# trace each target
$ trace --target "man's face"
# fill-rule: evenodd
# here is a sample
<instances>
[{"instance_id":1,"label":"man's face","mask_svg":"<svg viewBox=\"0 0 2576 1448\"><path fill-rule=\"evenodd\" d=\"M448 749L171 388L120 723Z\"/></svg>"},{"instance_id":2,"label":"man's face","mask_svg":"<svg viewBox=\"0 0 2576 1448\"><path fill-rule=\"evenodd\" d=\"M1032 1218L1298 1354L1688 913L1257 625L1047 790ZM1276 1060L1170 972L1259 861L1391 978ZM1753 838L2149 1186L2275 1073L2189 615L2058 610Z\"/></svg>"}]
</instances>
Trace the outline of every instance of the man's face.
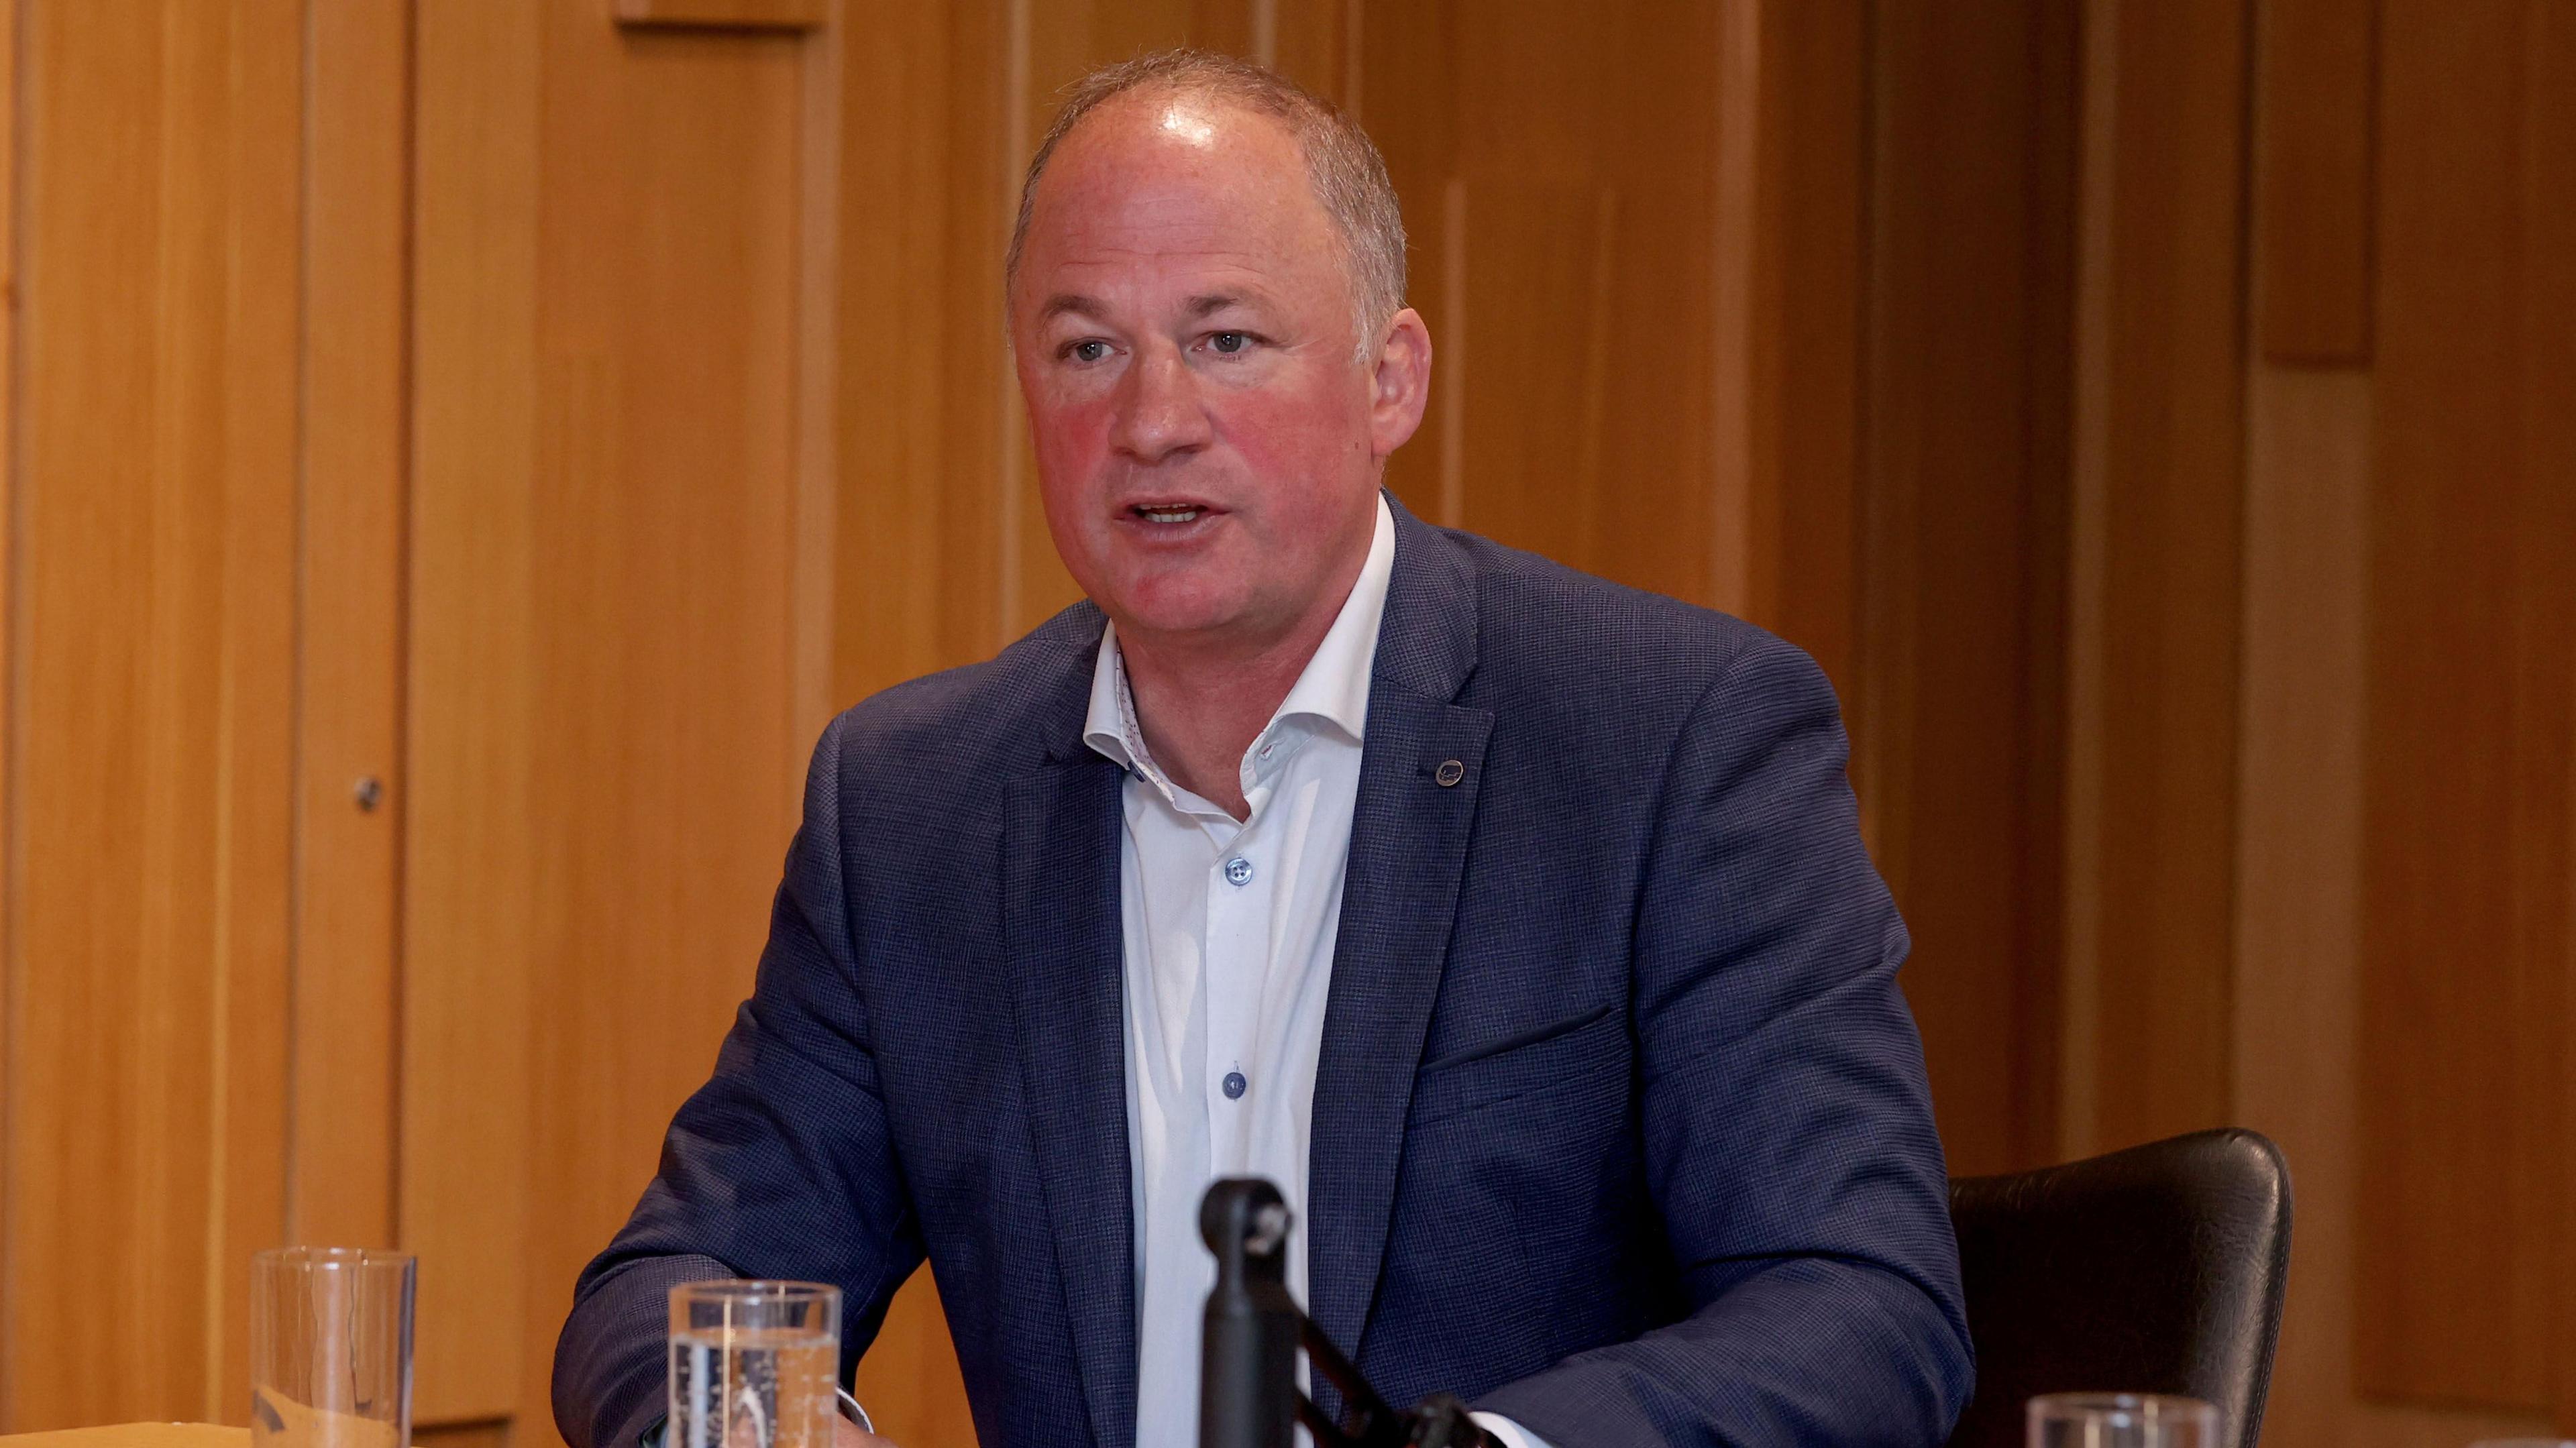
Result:
<instances>
[{"instance_id":1,"label":"man's face","mask_svg":"<svg viewBox=\"0 0 2576 1448\"><path fill-rule=\"evenodd\" d=\"M1072 576L1127 634L1259 647L1338 607L1367 550L1382 460L1419 424L1430 352L1418 318L1403 312L1393 341L1357 361L1354 299L1338 231L1312 192L1296 141L1275 121L1215 102L1173 97L1120 97L1097 110L1060 144L1038 188L1011 299L1012 337L1052 536Z\"/></svg>"}]
</instances>

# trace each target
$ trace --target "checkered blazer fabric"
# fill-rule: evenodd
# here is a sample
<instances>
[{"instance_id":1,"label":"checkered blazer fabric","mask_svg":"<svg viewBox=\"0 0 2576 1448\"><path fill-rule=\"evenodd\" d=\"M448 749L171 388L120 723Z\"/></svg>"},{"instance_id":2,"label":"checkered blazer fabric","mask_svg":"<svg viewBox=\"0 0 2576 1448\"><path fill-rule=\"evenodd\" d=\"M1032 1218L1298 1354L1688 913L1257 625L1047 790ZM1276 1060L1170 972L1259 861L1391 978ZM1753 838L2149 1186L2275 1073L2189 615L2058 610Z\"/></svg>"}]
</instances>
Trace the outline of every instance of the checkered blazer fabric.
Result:
<instances>
[{"instance_id":1,"label":"checkered blazer fabric","mask_svg":"<svg viewBox=\"0 0 2576 1448\"><path fill-rule=\"evenodd\" d=\"M1396 506L1397 554L1378 650L1313 1113L1308 1195L1311 1314L1396 1404L1450 1390L1567 1448L1701 1444L1938 1445L1967 1398L1973 1369L1919 1036L1895 983L1908 936L1860 841L1835 697L1803 653L1748 624L1423 523ZM1079 604L986 662L893 687L836 718L820 741L756 980L708 1081L679 1111L632 1220L582 1275L555 1359L555 1415L573 1448L628 1448L662 1411L667 1288L711 1275L830 1281L845 1290L844 1370L875 1336L894 1291L926 1259L933 1267L983 1448L1131 1448L1135 1432L1135 1267L1123 1059L1117 768L1080 739L1102 614Z\"/></svg>"}]
</instances>

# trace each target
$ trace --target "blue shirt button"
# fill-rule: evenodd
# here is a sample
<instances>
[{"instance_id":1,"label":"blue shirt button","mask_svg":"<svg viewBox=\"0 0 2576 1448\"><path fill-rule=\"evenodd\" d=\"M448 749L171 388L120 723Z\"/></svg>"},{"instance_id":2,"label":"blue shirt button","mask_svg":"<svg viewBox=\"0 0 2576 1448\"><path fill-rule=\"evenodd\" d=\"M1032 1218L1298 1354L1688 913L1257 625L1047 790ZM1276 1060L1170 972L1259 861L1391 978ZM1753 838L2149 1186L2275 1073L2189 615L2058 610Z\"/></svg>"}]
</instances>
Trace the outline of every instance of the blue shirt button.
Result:
<instances>
[{"instance_id":1,"label":"blue shirt button","mask_svg":"<svg viewBox=\"0 0 2576 1448\"><path fill-rule=\"evenodd\" d=\"M1253 878L1254 868L1249 860L1239 856L1227 861L1224 866L1224 876L1234 886L1244 886Z\"/></svg>"},{"instance_id":2,"label":"blue shirt button","mask_svg":"<svg viewBox=\"0 0 2576 1448\"><path fill-rule=\"evenodd\" d=\"M1248 1088L1247 1078L1238 1071L1229 1073L1223 1078L1222 1087L1224 1095L1230 1099L1240 1099Z\"/></svg>"}]
</instances>

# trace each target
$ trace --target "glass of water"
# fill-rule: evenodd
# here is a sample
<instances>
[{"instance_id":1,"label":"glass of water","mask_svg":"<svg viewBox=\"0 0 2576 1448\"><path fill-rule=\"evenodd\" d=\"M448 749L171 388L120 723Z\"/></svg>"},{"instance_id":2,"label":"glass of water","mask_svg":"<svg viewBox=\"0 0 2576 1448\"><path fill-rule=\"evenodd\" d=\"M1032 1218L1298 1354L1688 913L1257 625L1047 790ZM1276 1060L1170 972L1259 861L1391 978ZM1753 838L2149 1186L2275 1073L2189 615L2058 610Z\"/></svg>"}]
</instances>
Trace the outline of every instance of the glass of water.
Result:
<instances>
[{"instance_id":1,"label":"glass of water","mask_svg":"<svg viewBox=\"0 0 2576 1448\"><path fill-rule=\"evenodd\" d=\"M682 1284L671 1289L667 1448L830 1448L836 1407L839 1348L840 1292L832 1286L793 1282L725 1280Z\"/></svg>"},{"instance_id":2,"label":"glass of water","mask_svg":"<svg viewBox=\"0 0 2576 1448\"><path fill-rule=\"evenodd\" d=\"M2036 1396L2027 1405L2027 1443L2030 1448L2221 1448L2217 1410L2207 1402L2185 1397L2132 1394L2080 1393Z\"/></svg>"},{"instance_id":3,"label":"glass of water","mask_svg":"<svg viewBox=\"0 0 2576 1448\"><path fill-rule=\"evenodd\" d=\"M416 1265L412 1256L366 1249L295 1247L260 1252L253 1260L250 1305L251 1424L254 1448L408 1448Z\"/></svg>"}]
</instances>

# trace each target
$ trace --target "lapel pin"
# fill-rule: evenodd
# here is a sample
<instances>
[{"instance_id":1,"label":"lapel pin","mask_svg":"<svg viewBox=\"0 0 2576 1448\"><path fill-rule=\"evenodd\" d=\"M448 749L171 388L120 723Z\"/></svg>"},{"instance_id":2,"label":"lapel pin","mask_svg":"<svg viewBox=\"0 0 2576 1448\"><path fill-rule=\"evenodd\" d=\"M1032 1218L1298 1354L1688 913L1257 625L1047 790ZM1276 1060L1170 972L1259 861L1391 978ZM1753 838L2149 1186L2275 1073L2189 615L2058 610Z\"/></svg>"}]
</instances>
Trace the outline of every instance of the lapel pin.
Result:
<instances>
[{"instance_id":1,"label":"lapel pin","mask_svg":"<svg viewBox=\"0 0 2576 1448\"><path fill-rule=\"evenodd\" d=\"M1443 787L1452 787L1461 782L1466 772L1462 762L1451 758L1438 765L1434 775L1436 782Z\"/></svg>"}]
</instances>

